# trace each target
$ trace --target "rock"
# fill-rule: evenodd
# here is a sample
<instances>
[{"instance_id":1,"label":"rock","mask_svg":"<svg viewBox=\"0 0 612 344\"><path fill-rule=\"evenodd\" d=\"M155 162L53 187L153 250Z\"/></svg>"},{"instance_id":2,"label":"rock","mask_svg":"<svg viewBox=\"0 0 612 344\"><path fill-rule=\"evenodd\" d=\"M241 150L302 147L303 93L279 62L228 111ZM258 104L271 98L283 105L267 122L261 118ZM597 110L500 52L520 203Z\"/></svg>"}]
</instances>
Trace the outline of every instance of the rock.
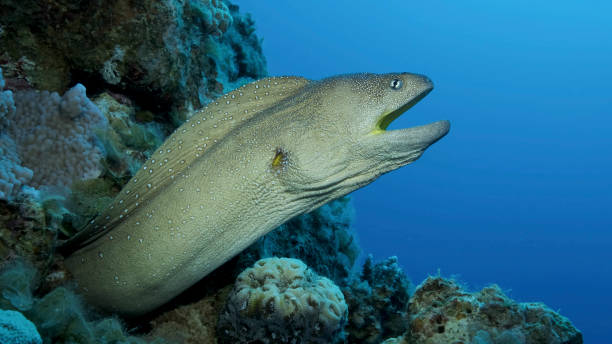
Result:
<instances>
[{"instance_id":1,"label":"rock","mask_svg":"<svg viewBox=\"0 0 612 344\"><path fill-rule=\"evenodd\" d=\"M569 320L540 303L517 303L509 298L495 285L487 287L478 292L470 293L453 281L438 277L428 277L416 290L409 303L410 317L409 329L402 338L389 339L386 343L443 344L453 343L474 344L496 343L557 344L583 344L582 335Z\"/></svg>"},{"instance_id":2,"label":"rock","mask_svg":"<svg viewBox=\"0 0 612 344\"><path fill-rule=\"evenodd\" d=\"M266 74L264 57L250 17L238 14L238 7L221 0L154 1L148 0L119 0L101 3L73 0L57 0L24 4L16 0L7 0L0 3L0 13L11 13L0 17L0 45L3 51L0 55L0 66L4 69L7 87L13 89L32 88L63 92L72 84L80 81L94 91L108 89L125 94L157 111L176 110L181 111L199 107L211 99L226 91L242 78L259 78Z\"/></svg>"}]
</instances>

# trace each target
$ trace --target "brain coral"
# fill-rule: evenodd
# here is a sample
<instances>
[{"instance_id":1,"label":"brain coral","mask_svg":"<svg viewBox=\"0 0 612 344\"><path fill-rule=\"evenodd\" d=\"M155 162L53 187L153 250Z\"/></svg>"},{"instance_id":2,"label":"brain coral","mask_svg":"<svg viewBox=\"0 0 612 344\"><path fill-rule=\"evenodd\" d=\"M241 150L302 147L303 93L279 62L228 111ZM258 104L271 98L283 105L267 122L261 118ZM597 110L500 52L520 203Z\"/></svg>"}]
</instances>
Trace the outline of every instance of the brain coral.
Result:
<instances>
[{"instance_id":1,"label":"brain coral","mask_svg":"<svg viewBox=\"0 0 612 344\"><path fill-rule=\"evenodd\" d=\"M287 258L266 258L256 262L254 266L242 272L238 277L219 320L217 333L220 343L231 343L260 341L264 343L332 343L336 341L347 316L347 308L342 291L328 279L317 275L299 260Z\"/></svg>"}]
</instances>

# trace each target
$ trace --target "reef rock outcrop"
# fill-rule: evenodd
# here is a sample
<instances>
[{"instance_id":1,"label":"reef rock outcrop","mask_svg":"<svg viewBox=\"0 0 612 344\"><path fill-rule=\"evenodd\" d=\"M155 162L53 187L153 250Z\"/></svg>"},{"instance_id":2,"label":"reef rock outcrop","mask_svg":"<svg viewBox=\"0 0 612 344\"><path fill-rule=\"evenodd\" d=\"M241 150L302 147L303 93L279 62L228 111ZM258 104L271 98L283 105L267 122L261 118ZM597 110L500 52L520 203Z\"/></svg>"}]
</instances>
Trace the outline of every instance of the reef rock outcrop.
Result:
<instances>
[{"instance_id":1,"label":"reef rock outcrop","mask_svg":"<svg viewBox=\"0 0 612 344\"><path fill-rule=\"evenodd\" d=\"M8 0L0 2L0 13L11 14L0 16L0 67L4 68L9 89L37 88L62 93L78 81L95 90L108 88L144 101L150 108L161 110L198 108L216 96L231 89L243 78L258 78L266 75L265 64L259 40L254 33L253 22L249 16L240 14L236 6L222 0L153 1L149 0L96 2L71 0L59 0L25 3L15 0Z\"/></svg>"},{"instance_id":2,"label":"reef rock outcrop","mask_svg":"<svg viewBox=\"0 0 612 344\"><path fill-rule=\"evenodd\" d=\"M475 344L502 343L517 343L535 344L539 343L556 344L583 344L582 335L569 320L540 303L517 303L509 298L495 285L487 287L478 292L468 293L453 281L438 277L428 277L416 290L409 303L410 317L409 329L403 337L386 340L383 344L447 344L452 343Z\"/></svg>"}]
</instances>

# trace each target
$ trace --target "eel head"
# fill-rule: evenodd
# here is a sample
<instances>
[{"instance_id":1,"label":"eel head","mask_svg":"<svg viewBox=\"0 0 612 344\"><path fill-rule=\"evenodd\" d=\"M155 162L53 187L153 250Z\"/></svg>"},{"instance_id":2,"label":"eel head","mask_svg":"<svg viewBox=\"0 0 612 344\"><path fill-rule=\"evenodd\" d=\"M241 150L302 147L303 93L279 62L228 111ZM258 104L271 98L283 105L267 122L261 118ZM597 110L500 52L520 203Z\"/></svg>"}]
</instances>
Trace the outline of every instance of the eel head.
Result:
<instances>
[{"instance_id":1,"label":"eel head","mask_svg":"<svg viewBox=\"0 0 612 344\"><path fill-rule=\"evenodd\" d=\"M302 198L318 198L312 209L330 200L344 195L371 182L381 175L417 160L427 148L447 134L451 124L446 120L405 129L387 130L390 123L425 97L434 87L430 79L422 75L407 73L386 74L353 74L337 76L314 82L295 99L297 105L302 98L306 102L306 106L295 105L296 108L307 109L299 118L291 118L292 122L286 125L304 127L282 140L283 148L276 154L272 164L286 158L292 167L278 176L290 192Z\"/></svg>"}]
</instances>

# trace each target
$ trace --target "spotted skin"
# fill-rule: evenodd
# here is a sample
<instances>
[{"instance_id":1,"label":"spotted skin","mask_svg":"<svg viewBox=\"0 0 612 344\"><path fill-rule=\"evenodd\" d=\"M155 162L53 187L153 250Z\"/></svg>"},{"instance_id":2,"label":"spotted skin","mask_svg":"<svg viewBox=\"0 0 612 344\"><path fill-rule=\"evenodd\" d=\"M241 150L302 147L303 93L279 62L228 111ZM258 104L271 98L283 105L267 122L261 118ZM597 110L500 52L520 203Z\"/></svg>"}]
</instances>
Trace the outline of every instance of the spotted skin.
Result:
<instances>
[{"instance_id":1,"label":"spotted skin","mask_svg":"<svg viewBox=\"0 0 612 344\"><path fill-rule=\"evenodd\" d=\"M106 310L131 315L143 314L161 305L243 250L260 237L296 215L306 212L369 183L382 174L416 160L426 148L446 134L449 122L444 121L409 129L388 131L381 127L422 98L433 87L428 79L414 74L359 74L338 76L316 81L293 77L267 78L244 86L223 96L197 112L165 141L127 184L109 207L66 245L74 251L66 260L66 265L77 280L80 290L88 301Z\"/></svg>"}]
</instances>

